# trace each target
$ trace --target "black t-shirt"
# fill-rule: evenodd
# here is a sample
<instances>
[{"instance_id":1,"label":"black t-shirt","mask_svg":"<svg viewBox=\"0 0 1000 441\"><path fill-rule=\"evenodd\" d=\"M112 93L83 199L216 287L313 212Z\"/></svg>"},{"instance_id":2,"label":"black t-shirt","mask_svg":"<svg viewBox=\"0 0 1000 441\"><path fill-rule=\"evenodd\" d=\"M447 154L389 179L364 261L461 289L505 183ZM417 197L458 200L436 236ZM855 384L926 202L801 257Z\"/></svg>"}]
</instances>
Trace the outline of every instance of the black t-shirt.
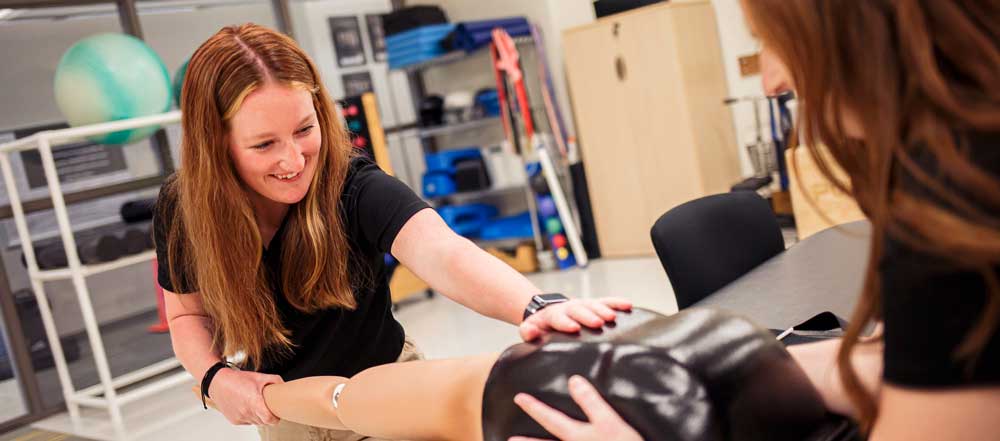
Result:
<instances>
[{"instance_id":1,"label":"black t-shirt","mask_svg":"<svg viewBox=\"0 0 1000 441\"><path fill-rule=\"evenodd\" d=\"M979 272L969 268L963 268L948 260L923 253L891 237L887 237L881 262L885 355L884 377L887 382L904 387L928 388L982 385L1000 385L1000 331L996 331L973 364L959 361L953 353L982 317L988 297L985 282ZM1000 133L970 135L968 148L974 162L1000 179ZM944 203L910 178L904 177L898 182L913 193ZM932 157L926 153L916 158L922 168L934 176L937 170ZM996 218L1000 216L996 207L990 209L987 201L977 201L978 205ZM948 187L973 201L982 196L959 191L953 183L945 182ZM994 266L993 271L1000 278L1000 266Z\"/></svg>"},{"instance_id":2,"label":"black t-shirt","mask_svg":"<svg viewBox=\"0 0 1000 441\"><path fill-rule=\"evenodd\" d=\"M340 209L346 234L354 251L354 267L362 266L367 280L353 280L357 305L355 311L333 308L307 314L291 306L280 289L281 260L284 224L277 232L262 257L272 288L282 323L291 332L292 356L279 359L270 356L259 371L281 375L286 381L304 377L321 375L352 376L367 368L396 361L402 349L404 332L392 314L384 259L402 226L415 214L429 206L404 184L382 172L372 161L357 157L351 162L340 201ZM159 269L158 282L166 290L182 293L198 291L192 275L182 278L182 286L174 287L170 280L166 249L168 225L177 221L172 208L176 202L164 195L174 194L164 190L175 181L170 178L161 190L159 204L166 204L165 215L153 217Z\"/></svg>"}]
</instances>

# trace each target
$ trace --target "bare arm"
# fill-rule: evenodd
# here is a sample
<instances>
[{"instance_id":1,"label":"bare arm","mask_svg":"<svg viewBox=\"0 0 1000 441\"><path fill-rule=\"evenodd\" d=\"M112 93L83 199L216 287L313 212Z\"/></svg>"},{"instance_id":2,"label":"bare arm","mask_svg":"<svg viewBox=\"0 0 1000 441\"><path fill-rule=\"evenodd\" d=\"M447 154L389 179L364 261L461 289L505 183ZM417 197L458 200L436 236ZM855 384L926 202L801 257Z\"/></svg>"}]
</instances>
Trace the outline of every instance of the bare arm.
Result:
<instances>
[{"instance_id":1,"label":"bare arm","mask_svg":"<svg viewBox=\"0 0 1000 441\"><path fill-rule=\"evenodd\" d=\"M840 369L836 358L841 344L841 338L814 343L791 346L788 349L792 356L804 370L823 399L826 408L832 412L848 416L856 416L856 410L847 396L840 378ZM864 386L873 397L881 387L883 348L882 342L872 341L867 343L860 343L856 345L851 358L856 373Z\"/></svg>"},{"instance_id":2,"label":"bare arm","mask_svg":"<svg viewBox=\"0 0 1000 441\"><path fill-rule=\"evenodd\" d=\"M852 362L859 377L869 393L878 397L879 414L870 437L870 441L898 441L923 439L941 440L984 441L996 439L996 434L1000 432L1000 387L929 390L909 389L883 383L882 376L883 346L881 342L858 343L852 355ZM840 339L789 347L790 351L807 373L821 394L828 409L834 412L850 416L856 416L856 412L846 395L839 377L836 355L841 343Z\"/></svg>"},{"instance_id":3,"label":"bare arm","mask_svg":"<svg viewBox=\"0 0 1000 441\"><path fill-rule=\"evenodd\" d=\"M176 356L187 371L200 383L207 370L222 359L222 355L212 346L212 321L204 309L200 293L178 294L164 290L165 309L170 330L172 346ZM274 424L279 421L264 404L262 390L265 385L282 382L281 377L246 371L238 371L231 369L221 369L214 377L209 388L209 394L213 399L215 405L232 424L252 424L257 425Z\"/></svg>"},{"instance_id":4,"label":"bare arm","mask_svg":"<svg viewBox=\"0 0 1000 441\"><path fill-rule=\"evenodd\" d=\"M195 293L180 295L164 290L165 309L170 331L171 342L175 355L187 371L199 381L207 370L223 357L212 348L212 321L203 308L200 294Z\"/></svg>"},{"instance_id":5,"label":"bare arm","mask_svg":"<svg viewBox=\"0 0 1000 441\"><path fill-rule=\"evenodd\" d=\"M454 233L432 209L425 209L414 215L401 229L392 245L391 253L418 276L444 295L484 315L513 324L520 324L523 312L533 295L540 293L539 289L518 272L495 257L483 251L470 241Z\"/></svg>"},{"instance_id":6,"label":"bare arm","mask_svg":"<svg viewBox=\"0 0 1000 441\"><path fill-rule=\"evenodd\" d=\"M463 441L482 441L482 406L483 392L490 370L497 359L497 353L456 359L419 361L386 364L368 369L350 379L330 376L305 378L265 387L264 396L268 407L283 419L307 425L337 429L347 429L363 435L388 439ZM341 383L346 383L338 400L338 408L332 405L333 390Z\"/></svg>"},{"instance_id":7,"label":"bare arm","mask_svg":"<svg viewBox=\"0 0 1000 441\"><path fill-rule=\"evenodd\" d=\"M875 441L932 440L949 441L985 441L996 440L1000 430L1000 387L935 390L918 390L906 389L888 384L882 388L879 401L879 415L869 440Z\"/></svg>"}]
</instances>

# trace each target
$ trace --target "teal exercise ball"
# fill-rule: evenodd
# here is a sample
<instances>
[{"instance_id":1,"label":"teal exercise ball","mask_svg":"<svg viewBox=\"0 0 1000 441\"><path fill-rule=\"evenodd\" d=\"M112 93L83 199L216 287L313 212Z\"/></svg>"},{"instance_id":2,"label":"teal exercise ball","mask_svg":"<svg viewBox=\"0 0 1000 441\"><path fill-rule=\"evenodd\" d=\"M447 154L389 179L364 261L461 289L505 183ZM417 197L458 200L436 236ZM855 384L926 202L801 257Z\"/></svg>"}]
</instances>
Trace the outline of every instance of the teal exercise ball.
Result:
<instances>
[{"instance_id":1,"label":"teal exercise ball","mask_svg":"<svg viewBox=\"0 0 1000 441\"><path fill-rule=\"evenodd\" d=\"M555 217L545 219L545 223L546 231L551 235L555 235L559 234L563 232L563 227L561 223L559 218Z\"/></svg>"},{"instance_id":2,"label":"teal exercise ball","mask_svg":"<svg viewBox=\"0 0 1000 441\"><path fill-rule=\"evenodd\" d=\"M168 71L159 56L141 40L125 34L108 33L91 36L78 41L64 53L57 67L54 82L54 91L58 107L71 126L78 126L158 114L170 110L171 98L171 85ZM159 127L151 126L98 135L90 138L94 142L109 144L128 144L147 137L156 131Z\"/></svg>"},{"instance_id":3,"label":"teal exercise ball","mask_svg":"<svg viewBox=\"0 0 1000 441\"><path fill-rule=\"evenodd\" d=\"M181 106L181 95L183 83L186 72L188 65L189 59L180 66L176 72L174 77L172 90L173 94L174 102L179 110Z\"/></svg>"}]
</instances>

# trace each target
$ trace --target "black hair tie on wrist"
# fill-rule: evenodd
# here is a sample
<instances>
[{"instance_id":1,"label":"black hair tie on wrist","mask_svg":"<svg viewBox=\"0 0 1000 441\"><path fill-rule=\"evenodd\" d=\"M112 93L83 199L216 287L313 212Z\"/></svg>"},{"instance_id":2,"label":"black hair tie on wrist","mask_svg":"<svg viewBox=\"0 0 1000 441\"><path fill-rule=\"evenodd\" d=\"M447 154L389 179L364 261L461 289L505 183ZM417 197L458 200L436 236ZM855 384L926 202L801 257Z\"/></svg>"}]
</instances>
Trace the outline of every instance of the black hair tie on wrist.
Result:
<instances>
[{"instance_id":1,"label":"black hair tie on wrist","mask_svg":"<svg viewBox=\"0 0 1000 441\"><path fill-rule=\"evenodd\" d=\"M201 396L204 409L208 410L206 398L210 398L208 391L210 385L214 377L218 372L220 370L224 368L232 368L236 365L226 361L219 361L208 369L204 375L201 382Z\"/></svg>"}]
</instances>

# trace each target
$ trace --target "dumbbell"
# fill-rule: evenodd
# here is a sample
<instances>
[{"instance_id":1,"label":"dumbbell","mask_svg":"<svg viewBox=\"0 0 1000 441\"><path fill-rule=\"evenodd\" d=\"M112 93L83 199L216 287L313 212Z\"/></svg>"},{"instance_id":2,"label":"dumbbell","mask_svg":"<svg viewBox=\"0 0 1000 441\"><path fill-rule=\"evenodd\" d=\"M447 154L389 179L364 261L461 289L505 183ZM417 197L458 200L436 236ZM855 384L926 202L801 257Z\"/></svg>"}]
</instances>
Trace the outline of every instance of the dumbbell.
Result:
<instances>
[{"instance_id":1,"label":"dumbbell","mask_svg":"<svg viewBox=\"0 0 1000 441\"><path fill-rule=\"evenodd\" d=\"M125 255L125 243L115 235L111 234L103 234L85 240L78 243L78 254L82 263L87 264L93 264L113 261Z\"/></svg>"},{"instance_id":2,"label":"dumbbell","mask_svg":"<svg viewBox=\"0 0 1000 441\"><path fill-rule=\"evenodd\" d=\"M535 194L542 195L549 194L550 190L547 182L542 172L539 172L529 178L529 184Z\"/></svg>"},{"instance_id":3,"label":"dumbbell","mask_svg":"<svg viewBox=\"0 0 1000 441\"><path fill-rule=\"evenodd\" d=\"M152 219L156 202L156 198L152 198L125 202L120 208L120 213L122 220L126 223L134 223L146 221Z\"/></svg>"},{"instance_id":4,"label":"dumbbell","mask_svg":"<svg viewBox=\"0 0 1000 441\"><path fill-rule=\"evenodd\" d=\"M122 241L124 245L124 253L128 255L138 254L148 249L153 249L153 243L150 226L145 228L130 228L125 231Z\"/></svg>"},{"instance_id":5,"label":"dumbbell","mask_svg":"<svg viewBox=\"0 0 1000 441\"><path fill-rule=\"evenodd\" d=\"M82 264L93 264L107 262L118 259L124 255L125 249L124 241L111 234L103 234L101 235L77 239L77 252ZM38 268L44 270L68 267L68 258L61 241L35 247L35 252ZM26 261L23 253L21 257L22 264L26 267Z\"/></svg>"}]
</instances>

